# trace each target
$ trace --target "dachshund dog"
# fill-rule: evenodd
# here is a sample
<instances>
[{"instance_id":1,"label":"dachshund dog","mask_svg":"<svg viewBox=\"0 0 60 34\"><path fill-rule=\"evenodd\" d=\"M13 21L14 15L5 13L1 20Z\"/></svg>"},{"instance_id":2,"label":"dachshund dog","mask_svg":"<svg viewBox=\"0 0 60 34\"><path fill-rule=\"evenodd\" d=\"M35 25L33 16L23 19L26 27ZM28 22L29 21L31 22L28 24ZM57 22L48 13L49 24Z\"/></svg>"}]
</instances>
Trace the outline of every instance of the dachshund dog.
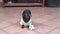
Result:
<instances>
[{"instance_id":1,"label":"dachshund dog","mask_svg":"<svg viewBox=\"0 0 60 34\"><path fill-rule=\"evenodd\" d=\"M27 9L23 11L20 23L22 29L23 28L26 26L31 30L35 29L33 25L32 26L31 16L32 18L31 11L28 9Z\"/></svg>"}]
</instances>

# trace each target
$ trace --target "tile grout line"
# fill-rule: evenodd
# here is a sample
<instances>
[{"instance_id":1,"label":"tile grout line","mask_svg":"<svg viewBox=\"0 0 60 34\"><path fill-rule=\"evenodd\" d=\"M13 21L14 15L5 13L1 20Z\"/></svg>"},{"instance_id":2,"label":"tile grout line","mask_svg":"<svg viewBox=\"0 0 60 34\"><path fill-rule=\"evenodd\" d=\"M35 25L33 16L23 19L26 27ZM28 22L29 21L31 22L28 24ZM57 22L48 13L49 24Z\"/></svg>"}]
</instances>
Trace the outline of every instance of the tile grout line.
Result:
<instances>
[{"instance_id":1,"label":"tile grout line","mask_svg":"<svg viewBox=\"0 0 60 34\"><path fill-rule=\"evenodd\" d=\"M8 32L2 29L0 29L2 31L7 32L5 33L10 34Z\"/></svg>"},{"instance_id":2,"label":"tile grout line","mask_svg":"<svg viewBox=\"0 0 60 34\"><path fill-rule=\"evenodd\" d=\"M43 34L43 33L37 31L33 31L35 32Z\"/></svg>"},{"instance_id":3,"label":"tile grout line","mask_svg":"<svg viewBox=\"0 0 60 34\"><path fill-rule=\"evenodd\" d=\"M58 29L60 26L57 27ZM59 30L60 30L60 29L59 29Z\"/></svg>"},{"instance_id":4,"label":"tile grout line","mask_svg":"<svg viewBox=\"0 0 60 34\"><path fill-rule=\"evenodd\" d=\"M51 30L44 34L48 34L48 33L53 31L59 27L59 26Z\"/></svg>"},{"instance_id":5,"label":"tile grout line","mask_svg":"<svg viewBox=\"0 0 60 34\"><path fill-rule=\"evenodd\" d=\"M19 31L21 32L25 31L23 30L24 31ZM19 33L18 31L17 33ZM26 29L25 28L25 30L26 30ZM15 33L14 32L14 34L15 34Z\"/></svg>"},{"instance_id":6,"label":"tile grout line","mask_svg":"<svg viewBox=\"0 0 60 34\"><path fill-rule=\"evenodd\" d=\"M2 29L0 29L1 30L9 34L10 34L10 33ZM22 32L21 30L20 32ZM10 25L10 27L11 27L11 26ZM26 30L26 29L25 28L25 30ZM24 30L23 29L23 31L24 31Z\"/></svg>"},{"instance_id":7,"label":"tile grout line","mask_svg":"<svg viewBox=\"0 0 60 34\"><path fill-rule=\"evenodd\" d=\"M3 28L11 27L12 25L8 26ZM3 29L2 27L1 29Z\"/></svg>"},{"instance_id":8,"label":"tile grout line","mask_svg":"<svg viewBox=\"0 0 60 34\"><path fill-rule=\"evenodd\" d=\"M1 28L0 30L1 30L9 34L11 34ZM5 28L9 27L8 25L7 27L3 27ZM17 24L12 24L15 25ZM12 26L11 24L10 27ZM21 30L20 32L22 32ZM25 28L25 30L26 30L26 29ZM24 31L24 30L23 29L23 31Z\"/></svg>"},{"instance_id":9,"label":"tile grout line","mask_svg":"<svg viewBox=\"0 0 60 34\"><path fill-rule=\"evenodd\" d=\"M13 24L6 27L3 28L11 27L13 25L17 25L13 23L14 24L10 23L11 24ZM1 29L3 29L2 27Z\"/></svg>"},{"instance_id":10,"label":"tile grout line","mask_svg":"<svg viewBox=\"0 0 60 34\"><path fill-rule=\"evenodd\" d=\"M28 29L26 29L22 31L21 32L26 32L24 31ZM39 33L41 32L34 31L34 32ZM20 33L20 32L16 32L19 33ZM42 32L41 34L43 34Z\"/></svg>"},{"instance_id":11,"label":"tile grout line","mask_svg":"<svg viewBox=\"0 0 60 34\"><path fill-rule=\"evenodd\" d=\"M26 29L24 30L16 33L19 33L25 31ZM15 34L15 33L14 32L14 34Z\"/></svg>"},{"instance_id":12,"label":"tile grout line","mask_svg":"<svg viewBox=\"0 0 60 34\"><path fill-rule=\"evenodd\" d=\"M53 27L48 25L43 24L44 25L49 27ZM38 32L39 33L43 34L44 33ZM42 24L41 22L40 24ZM37 32L36 30L35 32Z\"/></svg>"}]
</instances>

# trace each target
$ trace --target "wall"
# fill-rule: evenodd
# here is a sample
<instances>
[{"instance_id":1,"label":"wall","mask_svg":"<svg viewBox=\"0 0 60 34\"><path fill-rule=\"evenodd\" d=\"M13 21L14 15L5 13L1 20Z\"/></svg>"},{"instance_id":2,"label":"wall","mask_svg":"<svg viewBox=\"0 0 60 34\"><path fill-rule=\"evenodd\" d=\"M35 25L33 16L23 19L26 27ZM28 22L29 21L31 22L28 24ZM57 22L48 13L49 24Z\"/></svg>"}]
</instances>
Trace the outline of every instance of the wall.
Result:
<instances>
[{"instance_id":1,"label":"wall","mask_svg":"<svg viewBox=\"0 0 60 34\"><path fill-rule=\"evenodd\" d=\"M1 0L0 0L1 3L3 1Z\"/></svg>"}]
</instances>

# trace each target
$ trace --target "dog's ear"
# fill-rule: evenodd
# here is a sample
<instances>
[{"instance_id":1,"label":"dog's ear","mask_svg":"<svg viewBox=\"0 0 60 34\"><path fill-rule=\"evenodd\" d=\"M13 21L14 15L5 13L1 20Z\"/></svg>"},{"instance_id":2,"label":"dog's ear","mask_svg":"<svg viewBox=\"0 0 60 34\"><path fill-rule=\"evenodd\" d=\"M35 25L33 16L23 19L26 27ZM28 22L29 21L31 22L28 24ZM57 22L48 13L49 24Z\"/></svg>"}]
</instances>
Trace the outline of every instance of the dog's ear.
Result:
<instances>
[{"instance_id":1,"label":"dog's ear","mask_svg":"<svg viewBox=\"0 0 60 34\"><path fill-rule=\"evenodd\" d=\"M29 16L32 17L32 15Z\"/></svg>"},{"instance_id":2,"label":"dog's ear","mask_svg":"<svg viewBox=\"0 0 60 34\"><path fill-rule=\"evenodd\" d=\"M31 13L29 16L32 17Z\"/></svg>"}]
</instances>

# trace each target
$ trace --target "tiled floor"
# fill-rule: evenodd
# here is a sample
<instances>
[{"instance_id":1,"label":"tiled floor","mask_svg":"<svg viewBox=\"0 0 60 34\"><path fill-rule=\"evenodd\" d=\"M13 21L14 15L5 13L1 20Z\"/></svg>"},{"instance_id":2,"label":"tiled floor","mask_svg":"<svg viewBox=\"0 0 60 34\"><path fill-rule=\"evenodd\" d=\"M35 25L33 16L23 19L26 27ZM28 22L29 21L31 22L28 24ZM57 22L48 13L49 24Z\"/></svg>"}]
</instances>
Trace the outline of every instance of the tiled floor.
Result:
<instances>
[{"instance_id":1,"label":"tiled floor","mask_svg":"<svg viewBox=\"0 0 60 34\"><path fill-rule=\"evenodd\" d=\"M43 7L45 8L41 7L0 7L0 34L60 34L60 8L51 8ZM20 18L23 11L24 10L26 9L30 9L32 13L32 22L35 27L35 30L32 31L26 28L22 29L19 23L20 22Z\"/></svg>"}]
</instances>

